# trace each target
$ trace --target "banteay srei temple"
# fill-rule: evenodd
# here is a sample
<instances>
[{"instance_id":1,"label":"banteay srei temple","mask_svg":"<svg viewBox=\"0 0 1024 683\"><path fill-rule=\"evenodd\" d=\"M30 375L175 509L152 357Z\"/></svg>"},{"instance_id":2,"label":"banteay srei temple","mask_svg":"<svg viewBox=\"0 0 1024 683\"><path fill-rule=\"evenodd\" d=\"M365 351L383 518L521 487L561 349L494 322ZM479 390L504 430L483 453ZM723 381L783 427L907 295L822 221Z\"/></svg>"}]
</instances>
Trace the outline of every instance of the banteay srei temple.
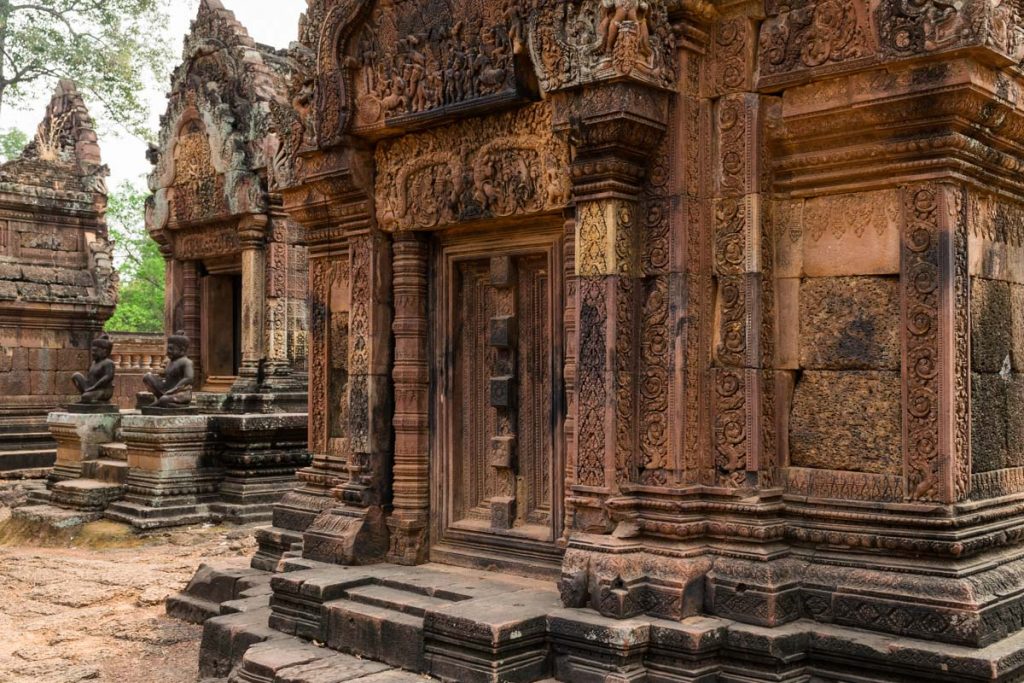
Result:
<instances>
[{"instance_id":1,"label":"banteay srei temple","mask_svg":"<svg viewBox=\"0 0 1024 683\"><path fill-rule=\"evenodd\" d=\"M32 143L0 170L0 471L32 482L9 521L62 527L102 520L127 526L142 543L154 533L190 534L213 525L250 530L255 540L247 558L194 562L190 583L165 601L168 616L197 625L198 679L207 683L551 683L943 683L1024 681L1024 3L1005 0L310 0L298 28L281 24L281 50L258 43L220 0L200 0L153 144L144 224L166 262L164 333L158 337L104 331L119 294L107 223L107 175L84 94L62 80Z\"/></svg>"}]
</instances>

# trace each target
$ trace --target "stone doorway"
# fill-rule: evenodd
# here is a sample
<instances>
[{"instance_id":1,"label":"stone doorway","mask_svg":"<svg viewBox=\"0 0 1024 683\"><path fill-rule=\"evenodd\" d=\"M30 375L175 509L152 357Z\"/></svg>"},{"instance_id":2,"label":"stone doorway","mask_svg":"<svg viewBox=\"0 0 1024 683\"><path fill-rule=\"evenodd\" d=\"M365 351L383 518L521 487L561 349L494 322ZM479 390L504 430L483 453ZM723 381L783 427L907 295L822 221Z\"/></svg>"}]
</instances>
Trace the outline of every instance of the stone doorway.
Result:
<instances>
[{"instance_id":1,"label":"stone doorway","mask_svg":"<svg viewBox=\"0 0 1024 683\"><path fill-rule=\"evenodd\" d=\"M433 266L431 311L434 366L432 392L437 420L431 458L432 560L502 569L557 570L562 552L555 546L562 529L562 358L561 244L558 228L525 230L512 233L447 236L437 241Z\"/></svg>"},{"instance_id":2,"label":"stone doorway","mask_svg":"<svg viewBox=\"0 0 1024 683\"><path fill-rule=\"evenodd\" d=\"M242 278L238 272L208 272L201 279L202 304L201 308L202 344L202 365L205 374L204 391L223 392L230 390L238 376L241 360L241 328Z\"/></svg>"}]
</instances>

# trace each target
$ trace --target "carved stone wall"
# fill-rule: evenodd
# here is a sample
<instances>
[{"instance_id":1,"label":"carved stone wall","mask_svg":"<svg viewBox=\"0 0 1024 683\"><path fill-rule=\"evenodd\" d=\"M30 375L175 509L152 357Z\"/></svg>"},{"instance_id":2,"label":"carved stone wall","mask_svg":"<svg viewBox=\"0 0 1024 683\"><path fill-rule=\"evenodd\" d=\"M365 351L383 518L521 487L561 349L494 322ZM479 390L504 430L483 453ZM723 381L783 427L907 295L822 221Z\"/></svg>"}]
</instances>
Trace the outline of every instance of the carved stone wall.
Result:
<instances>
[{"instance_id":1,"label":"carved stone wall","mask_svg":"<svg viewBox=\"0 0 1024 683\"><path fill-rule=\"evenodd\" d=\"M273 165L287 212L303 227L310 250L310 427L315 457L260 544L265 566L300 542L306 558L351 564L444 562L554 577L568 611L548 620L557 653L560 680L601 680L623 661L672 680L696 678L695 665L724 666L680 643L628 651L583 641L584 621L616 634L656 619L717 616L744 645L723 660L763 677L832 676L830 666L884 670L887 656L860 648L862 632L976 648L985 662L1000 655L980 649L1020 631L1022 525L1015 499L1024 480L1019 419L1020 184L1022 19L1015 4L829 0L792 3L583 0L576 2L368 2L312 1L291 56L302 75L290 84L292 127L278 127ZM829 645L805 645L792 666L742 625L756 625L768 640L801 630L800 621L829 624ZM539 441L529 427L538 411L550 411L551 478L532 476ZM946 661L936 655L893 675L946 677ZM531 334L548 325L554 342L541 354ZM545 354L553 360L522 380L522 364ZM554 311L537 311L542 286ZM531 330L515 335L526 309ZM535 388L553 384L551 403Z\"/></svg>"},{"instance_id":2,"label":"carved stone wall","mask_svg":"<svg viewBox=\"0 0 1024 683\"><path fill-rule=\"evenodd\" d=\"M19 157L0 166L0 392L4 396L0 412L0 470L30 470L52 466L56 448L46 428L46 414L77 394L70 375L90 367L89 346L113 312L116 301L117 278L113 265L105 221L107 168L102 165L92 120L73 82L60 82L33 141Z\"/></svg>"}]
</instances>

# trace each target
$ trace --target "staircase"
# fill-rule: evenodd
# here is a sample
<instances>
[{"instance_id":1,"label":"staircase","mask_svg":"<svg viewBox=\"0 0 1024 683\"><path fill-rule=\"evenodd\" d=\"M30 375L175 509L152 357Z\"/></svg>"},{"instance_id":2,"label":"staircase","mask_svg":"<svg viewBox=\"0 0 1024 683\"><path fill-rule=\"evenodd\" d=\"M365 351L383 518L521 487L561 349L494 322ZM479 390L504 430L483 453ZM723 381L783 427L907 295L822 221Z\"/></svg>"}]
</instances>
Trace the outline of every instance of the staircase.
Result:
<instances>
[{"instance_id":1,"label":"staircase","mask_svg":"<svg viewBox=\"0 0 1024 683\"><path fill-rule=\"evenodd\" d=\"M102 512L113 502L121 499L124 494L124 486L128 476L127 449L124 443L109 443L99 447L99 459L82 462L82 474L81 478L57 482L51 487L48 503L58 506L88 512Z\"/></svg>"},{"instance_id":2,"label":"staircase","mask_svg":"<svg viewBox=\"0 0 1024 683\"><path fill-rule=\"evenodd\" d=\"M31 473L35 470L52 467L56 457L56 445L44 421L40 424L25 425L23 429L0 430L0 476L8 476L12 473Z\"/></svg>"},{"instance_id":3,"label":"staircase","mask_svg":"<svg viewBox=\"0 0 1024 683\"><path fill-rule=\"evenodd\" d=\"M312 683L323 680L358 680L363 683L401 683L436 679L467 682L538 681L550 676L551 658L546 638L547 614L561 605L550 583L438 565L350 567L286 559L287 572L270 575L270 594L259 593L246 598L240 590L254 579L244 572L202 568L184 594L168 600L168 612L178 617L204 617L195 608L220 603L221 615L206 620L200 662L201 677L240 683Z\"/></svg>"}]
</instances>

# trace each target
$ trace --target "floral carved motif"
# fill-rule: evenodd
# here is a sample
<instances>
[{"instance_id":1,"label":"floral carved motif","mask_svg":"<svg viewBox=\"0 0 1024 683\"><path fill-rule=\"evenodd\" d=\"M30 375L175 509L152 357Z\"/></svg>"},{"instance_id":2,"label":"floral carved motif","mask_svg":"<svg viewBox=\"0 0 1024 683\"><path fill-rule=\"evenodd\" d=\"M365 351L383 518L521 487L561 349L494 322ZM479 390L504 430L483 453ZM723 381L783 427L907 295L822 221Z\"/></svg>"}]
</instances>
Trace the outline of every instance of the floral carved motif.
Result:
<instances>
[{"instance_id":1,"label":"floral carved motif","mask_svg":"<svg viewBox=\"0 0 1024 683\"><path fill-rule=\"evenodd\" d=\"M928 185L908 188L904 199L904 222L901 284L903 292L905 375L904 404L905 466L908 498L921 501L941 500L942 445L940 441L940 418L941 362L939 345L940 331L940 212L940 190L933 186Z\"/></svg>"},{"instance_id":2,"label":"floral carved motif","mask_svg":"<svg viewBox=\"0 0 1024 683\"><path fill-rule=\"evenodd\" d=\"M605 485L605 472L604 455L606 448L605 414L607 399L605 376L607 297L603 278L581 277L578 282L580 316L580 340L578 358L577 393L578 409L577 437L578 451L576 478L579 485L599 487Z\"/></svg>"},{"instance_id":3,"label":"floral carved motif","mask_svg":"<svg viewBox=\"0 0 1024 683\"><path fill-rule=\"evenodd\" d=\"M862 0L822 0L784 13L765 22L761 29L760 40L762 78L778 76L803 69L843 64L875 55L866 5Z\"/></svg>"},{"instance_id":4,"label":"floral carved motif","mask_svg":"<svg viewBox=\"0 0 1024 683\"><path fill-rule=\"evenodd\" d=\"M462 121L450 127L406 136L392 143L384 143L378 148L377 212L382 227L389 231L430 229L458 221L541 212L562 208L569 200L568 181L563 171L568 165L568 149L552 133L548 106L537 104L511 113Z\"/></svg>"},{"instance_id":5,"label":"floral carved motif","mask_svg":"<svg viewBox=\"0 0 1024 683\"><path fill-rule=\"evenodd\" d=\"M222 256L232 256L240 253L241 245L237 231L230 226L220 228L205 228L184 230L176 233L173 239L175 257L180 260L200 260L207 258Z\"/></svg>"},{"instance_id":6,"label":"floral carved motif","mask_svg":"<svg viewBox=\"0 0 1024 683\"><path fill-rule=\"evenodd\" d=\"M714 442L715 454L716 484L724 487L735 488L743 487L746 482L747 455L750 437L747 415L747 390L745 373L741 370L721 369L715 372L715 382L713 399L715 407Z\"/></svg>"}]
</instances>

